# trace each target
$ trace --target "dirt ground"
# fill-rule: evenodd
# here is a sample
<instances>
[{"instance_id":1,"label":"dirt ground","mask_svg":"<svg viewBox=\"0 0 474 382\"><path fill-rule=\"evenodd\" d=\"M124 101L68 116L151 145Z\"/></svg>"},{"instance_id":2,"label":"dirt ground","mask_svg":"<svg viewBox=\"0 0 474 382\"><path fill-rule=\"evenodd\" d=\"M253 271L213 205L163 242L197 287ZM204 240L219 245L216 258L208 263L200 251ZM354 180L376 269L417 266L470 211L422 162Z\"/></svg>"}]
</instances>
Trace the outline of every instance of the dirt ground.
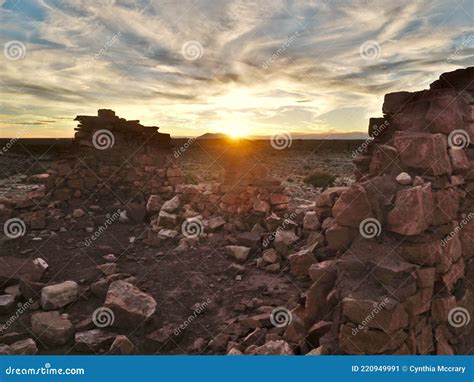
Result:
<instances>
[{"instance_id":1,"label":"dirt ground","mask_svg":"<svg viewBox=\"0 0 474 382\"><path fill-rule=\"evenodd\" d=\"M200 240L198 246L184 252L175 252L176 244L165 245L161 248L150 247L143 243L147 222L140 224L115 222L89 247L84 246L84 242L90 235L83 227L71 225L64 231L31 231L21 238L14 240L4 240L1 244L1 256L12 256L26 258L41 257L50 265L41 282L52 283L73 280L79 283L82 297L62 310L76 326L86 329L92 329L91 314L103 304L103 299L93 296L88 286L103 276L96 266L107 262L101 257L110 253L116 255L119 272L136 277L136 285L142 290L152 295L158 305L152 320L127 333L121 330L139 349L140 353L147 353L145 335L164 327L178 330L185 322L185 328L181 330L154 353L163 354L213 354L226 352L210 348L206 345L220 333L228 333L233 336L243 335L234 327L240 317L257 314L277 306L295 307L308 285L308 281L297 280L289 275L286 268L273 275L256 267L256 253L244 264L246 271L235 271L230 258L225 255L223 247L233 243L226 233L210 234ZM273 150L263 151L259 159L270 171L273 176L283 181L285 186L291 190L293 200L297 203L311 202L320 190L304 183L303 178L315 169L330 171L343 184L350 182L352 169L350 153L347 149L337 152L321 151L305 142L305 145L275 154ZM0 195L23 192L29 188L22 182L27 175L44 171L55 154L50 151L26 156L19 152L0 157ZM219 151L214 149L210 143L193 144L193 149L182 156L180 163L190 182L198 183L219 180L222 174L219 164ZM26 334L30 331L30 318L34 305L9 328L5 335ZM51 350L40 344L40 353L75 353L73 346ZM205 308L197 315L193 315L197 305L205 303ZM90 200L89 205L101 205L101 200ZM102 210L97 213L98 219L106 213L111 211ZM0 323L8 319L6 315L0 317Z\"/></svg>"}]
</instances>

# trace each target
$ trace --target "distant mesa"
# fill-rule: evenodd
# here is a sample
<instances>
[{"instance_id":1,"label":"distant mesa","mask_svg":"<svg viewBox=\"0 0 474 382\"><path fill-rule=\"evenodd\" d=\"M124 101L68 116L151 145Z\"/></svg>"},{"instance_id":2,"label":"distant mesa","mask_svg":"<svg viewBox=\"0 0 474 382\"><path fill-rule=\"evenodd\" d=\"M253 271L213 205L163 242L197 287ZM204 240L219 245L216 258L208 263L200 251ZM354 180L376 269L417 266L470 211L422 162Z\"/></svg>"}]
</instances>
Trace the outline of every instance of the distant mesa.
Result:
<instances>
[{"instance_id":1,"label":"distant mesa","mask_svg":"<svg viewBox=\"0 0 474 382\"><path fill-rule=\"evenodd\" d=\"M209 139L228 139L229 137L229 136L223 133L206 133L202 135L197 137L196 139L208 140Z\"/></svg>"}]
</instances>

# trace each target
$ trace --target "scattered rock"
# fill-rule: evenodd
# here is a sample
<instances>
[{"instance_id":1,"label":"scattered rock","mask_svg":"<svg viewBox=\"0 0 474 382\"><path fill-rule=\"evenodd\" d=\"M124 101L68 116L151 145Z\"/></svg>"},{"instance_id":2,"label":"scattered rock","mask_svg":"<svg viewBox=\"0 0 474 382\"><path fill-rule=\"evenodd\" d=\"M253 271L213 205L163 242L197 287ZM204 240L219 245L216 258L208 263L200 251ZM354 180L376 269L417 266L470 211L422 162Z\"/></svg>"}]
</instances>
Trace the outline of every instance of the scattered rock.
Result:
<instances>
[{"instance_id":1,"label":"scattered rock","mask_svg":"<svg viewBox=\"0 0 474 382\"><path fill-rule=\"evenodd\" d=\"M115 339L111 346L109 350L109 354L118 355L130 355L134 354L136 350L135 347L131 341L124 335L118 335Z\"/></svg>"},{"instance_id":2,"label":"scattered rock","mask_svg":"<svg viewBox=\"0 0 474 382\"><path fill-rule=\"evenodd\" d=\"M409 174L405 172L401 172L396 178L396 181L400 184L404 185L408 185L412 183L412 179L410 175Z\"/></svg>"},{"instance_id":3,"label":"scattered rock","mask_svg":"<svg viewBox=\"0 0 474 382\"><path fill-rule=\"evenodd\" d=\"M13 311L15 307L15 297L9 294L5 295L1 295L0 298L0 315L5 315L11 313L12 309Z\"/></svg>"},{"instance_id":4,"label":"scattered rock","mask_svg":"<svg viewBox=\"0 0 474 382\"><path fill-rule=\"evenodd\" d=\"M60 308L65 306L76 300L78 293L78 284L73 281L66 281L59 284L51 285L44 287L41 291L41 305L44 310L52 310Z\"/></svg>"},{"instance_id":5,"label":"scattered rock","mask_svg":"<svg viewBox=\"0 0 474 382\"><path fill-rule=\"evenodd\" d=\"M127 328L132 327L137 327L152 316L155 311L157 304L153 297L143 292L132 284L121 280L110 283L104 306L112 309L115 317L114 326Z\"/></svg>"},{"instance_id":6,"label":"scattered rock","mask_svg":"<svg viewBox=\"0 0 474 382\"><path fill-rule=\"evenodd\" d=\"M181 201L180 200L179 196L174 196L173 198L164 202L161 208L161 211L165 211L166 212L171 213L177 210L180 206Z\"/></svg>"},{"instance_id":7,"label":"scattered rock","mask_svg":"<svg viewBox=\"0 0 474 382\"><path fill-rule=\"evenodd\" d=\"M38 349L34 340L30 338L27 339L18 341L14 343L9 346L10 354L15 355L33 355L37 354L38 350Z\"/></svg>"},{"instance_id":8,"label":"scattered rock","mask_svg":"<svg viewBox=\"0 0 474 382\"><path fill-rule=\"evenodd\" d=\"M246 261L248 259L250 252L250 248L245 247L241 246L236 246L232 245L230 246L226 246L227 253L237 261L242 263Z\"/></svg>"},{"instance_id":9,"label":"scattered rock","mask_svg":"<svg viewBox=\"0 0 474 382\"><path fill-rule=\"evenodd\" d=\"M74 350L78 352L89 353L97 353L101 350L107 349L111 344L117 336L117 334L104 331L100 329L88 330L90 331L79 332L75 334L75 341Z\"/></svg>"},{"instance_id":10,"label":"scattered rock","mask_svg":"<svg viewBox=\"0 0 474 382\"><path fill-rule=\"evenodd\" d=\"M52 346L59 346L68 343L74 337L74 328L71 322L64 315L60 315L58 311L51 311L49 312L40 312L34 313L31 317L31 328L33 334L39 339L41 343Z\"/></svg>"}]
</instances>

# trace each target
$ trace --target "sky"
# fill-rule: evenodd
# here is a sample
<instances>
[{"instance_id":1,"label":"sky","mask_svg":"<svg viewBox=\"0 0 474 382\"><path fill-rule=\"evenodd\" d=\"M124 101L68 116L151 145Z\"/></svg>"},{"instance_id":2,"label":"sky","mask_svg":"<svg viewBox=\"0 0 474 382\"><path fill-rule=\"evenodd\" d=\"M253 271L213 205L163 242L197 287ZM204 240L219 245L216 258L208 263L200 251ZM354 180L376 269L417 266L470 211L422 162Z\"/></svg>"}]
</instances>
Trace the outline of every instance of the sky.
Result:
<instances>
[{"instance_id":1,"label":"sky","mask_svg":"<svg viewBox=\"0 0 474 382\"><path fill-rule=\"evenodd\" d=\"M160 125L160 130L176 137L197 136L207 132L221 132L234 135L261 136L281 133L300 134L326 134L366 132L369 118L380 116L384 94L395 91L425 89L444 72L474 65L474 0L417 0L401 1L371 0L259 1L193 0L40 0L0 0L0 42L4 48L0 60L0 137L72 137L76 115L95 115L98 108L111 108L121 117L140 120L143 125Z\"/></svg>"}]
</instances>

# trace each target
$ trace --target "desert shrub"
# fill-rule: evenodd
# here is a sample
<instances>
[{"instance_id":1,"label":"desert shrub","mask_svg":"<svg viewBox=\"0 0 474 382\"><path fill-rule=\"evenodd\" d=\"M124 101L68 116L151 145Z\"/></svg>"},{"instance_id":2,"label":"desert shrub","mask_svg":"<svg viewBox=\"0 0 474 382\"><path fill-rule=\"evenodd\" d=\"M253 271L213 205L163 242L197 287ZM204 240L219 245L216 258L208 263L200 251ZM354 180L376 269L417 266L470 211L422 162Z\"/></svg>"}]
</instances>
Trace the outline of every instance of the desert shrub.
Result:
<instances>
[{"instance_id":1,"label":"desert shrub","mask_svg":"<svg viewBox=\"0 0 474 382\"><path fill-rule=\"evenodd\" d=\"M190 184L197 185L199 182L199 177L192 173L186 173L185 176L185 183Z\"/></svg>"},{"instance_id":2,"label":"desert shrub","mask_svg":"<svg viewBox=\"0 0 474 382\"><path fill-rule=\"evenodd\" d=\"M318 170L315 170L304 178L305 183L312 185L313 187L324 188L331 187L334 183L336 179L336 177L326 172Z\"/></svg>"}]
</instances>

